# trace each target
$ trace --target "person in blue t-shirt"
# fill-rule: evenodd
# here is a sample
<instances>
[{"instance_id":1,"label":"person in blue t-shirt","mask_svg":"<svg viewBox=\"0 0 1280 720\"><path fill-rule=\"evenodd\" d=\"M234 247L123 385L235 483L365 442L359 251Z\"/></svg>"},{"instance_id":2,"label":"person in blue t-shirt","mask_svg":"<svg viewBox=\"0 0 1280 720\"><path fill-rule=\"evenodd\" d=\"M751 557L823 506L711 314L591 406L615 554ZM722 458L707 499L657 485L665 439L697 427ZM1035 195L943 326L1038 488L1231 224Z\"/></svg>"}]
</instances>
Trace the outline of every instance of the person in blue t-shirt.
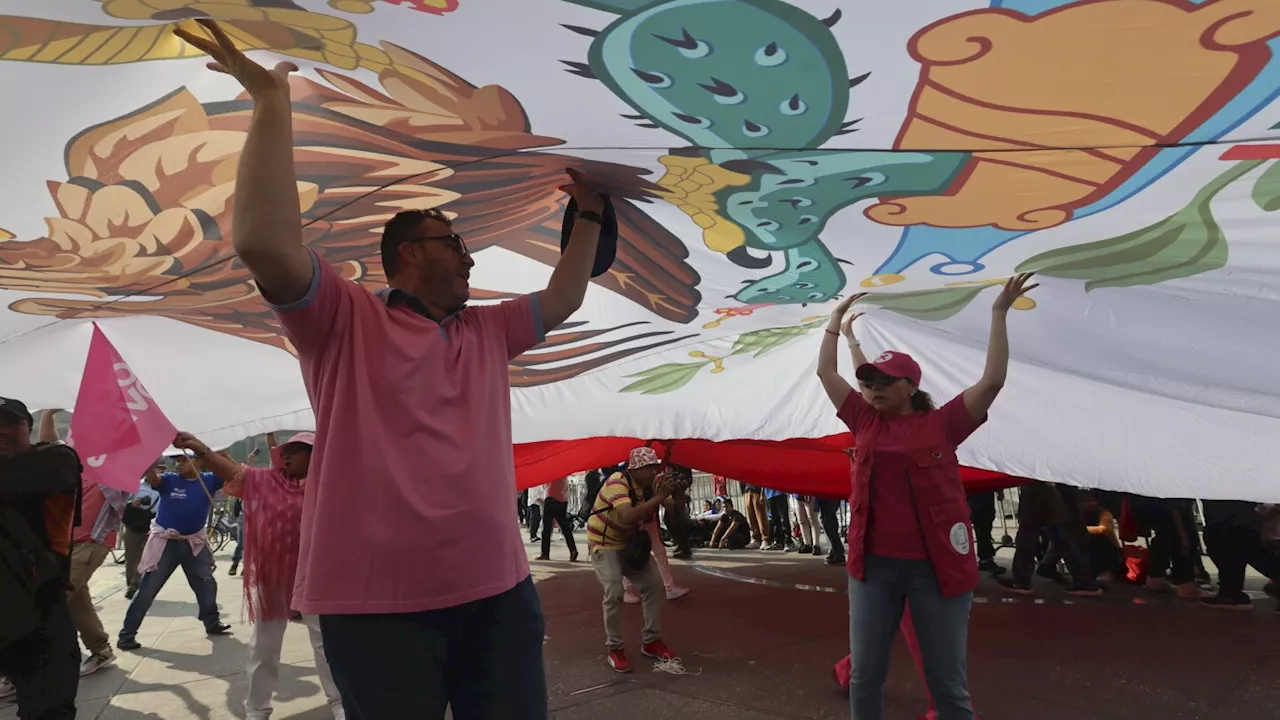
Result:
<instances>
[{"instance_id":1,"label":"person in blue t-shirt","mask_svg":"<svg viewBox=\"0 0 1280 720\"><path fill-rule=\"evenodd\" d=\"M120 650L133 650L142 646L136 640L136 634L152 603L175 569L181 567L196 596L200 618L210 635L225 634L231 627L221 622L216 600L217 586L213 576L214 561L206 537L206 522L209 516L213 495L222 487L223 481L213 473L199 472L194 460L184 454L176 459L176 472L148 475L147 480L160 497L155 520L156 527L149 535L138 570L142 573L137 591L130 603L116 644Z\"/></svg>"}]
</instances>

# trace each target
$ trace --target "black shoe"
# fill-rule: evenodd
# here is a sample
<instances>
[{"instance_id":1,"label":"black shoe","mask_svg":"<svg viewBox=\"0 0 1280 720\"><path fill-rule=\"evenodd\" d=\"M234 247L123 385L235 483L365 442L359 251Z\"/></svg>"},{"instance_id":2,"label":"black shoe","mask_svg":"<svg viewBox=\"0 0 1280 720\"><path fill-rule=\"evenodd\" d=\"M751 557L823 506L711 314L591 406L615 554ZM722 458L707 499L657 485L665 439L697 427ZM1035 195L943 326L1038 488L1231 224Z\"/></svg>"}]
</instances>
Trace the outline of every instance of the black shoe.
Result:
<instances>
[{"instance_id":1,"label":"black shoe","mask_svg":"<svg viewBox=\"0 0 1280 720\"><path fill-rule=\"evenodd\" d=\"M206 628L207 635L217 635L228 634L231 628L230 624L226 624L218 623L220 624Z\"/></svg>"},{"instance_id":2,"label":"black shoe","mask_svg":"<svg viewBox=\"0 0 1280 720\"><path fill-rule=\"evenodd\" d=\"M127 640L118 640L116 646L119 649L123 651L137 650L143 646L134 639L129 639Z\"/></svg>"},{"instance_id":3,"label":"black shoe","mask_svg":"<svg viewBox=\"0 0 1280 720\"><path fill-rule=\"evenodd\" d=\"M675 559L685 560L692 559L693 555L690 549L683 549L674 553L672 556Z\"/></svg>"},{"instance_id":4,"label":"black shoe","mask_svg":"<svg viewBox=\"0 0 1280 720\"><path fill-rule=\"evenodd\" d=\"M579 556L577 549L571 551L570 556L570 562L576 562Z\"/></svg>"},{"instance_id":5,"label":"black shoe","mask_svg":"<svg viewBox=\"0 0 1280 720\"><path fill-rule=\"evenodd\" d=\"M1000 579L998 584L1007 591L1015 594L1027 596L1034 595L1035 591L1028 585L1023 584L1011 579Z\"/></svg>"},{"instance_id":6,"label":"black shoe","mask_svg":"<svg viewBox=\"0 0 1280 720\"><path fill-rule=\"evenodd\" d=\"M1091 585L1078 583L1073 583L1064 591L1069 595L1080 597L1094 597L1101 596L1104 592L1096 583Z\"/></svg>"},{"instance_id":7,"label":"black shoe","mask_svg":"<svg viewBox=\"0 0 1280 720\"><path fill-rule=\"evenodd\" d=\"M535 559L541 561L549 561L551 558L547 555L540 555L535 558Z\"/></svg>"},{"instance_id":8,"label":"black shoe","mask_svg":"<svg viewBox=\"0 0 1280 720\"><path fill-rule=\"evenodd\" d=\"M846 564L846 558L842 556L833 556L829 555L825 560L825 564L832 566L841 566Z\"/></svg>"},{"instance_id":9,"label":"black shoe","mask_svg":"<svg viewBox=\"0 0 1280 720\"><path fill-rule=\"evenodd\" d=\"M1252 605L1251 601L1247 596L1243 598L1231 598L1219 595L1201 599L1200 603L1208 607L1222 609L1246 611L1252 609Z\"/></svg>"},{"instance_id":10,"label":"black shoe","mask_svg":"<svg viewBox=\"0 0 1280 720\"><path fill-rule=\"evenodd\" d=\"M229 570L229 576L236 576L239 564L240 563L236 561L232 561Z\"/></svg>"},{"instance_id":11,"label":"black shoe","mask_svg":"<svg viewBox=\"0 0 1280 720\"><path fill-rule=\"evenodd\" d=\"M813 548L811 545L803 544L798 547L797 552L800 554L812 554Z\"/></svg>"},{"instance_id":12,"label":"black shoe","mask_svg":"<svg viewBox=\"0 0 1280 720\"><path fill-rule=\"evenodd\" d=\"M812 548L812 554L815 556L820 556L822 555L820 546L816 545Z\"/></svg>"},{"instance_id":13,"label":"black shoe","mask_svg":"<svg viewBox=\"0 0 1280 720\"><path fill-rule=\"evenodd\" d=\"M1036 575L1048 579L1057 584L1064 585L1068 584L1068 580L1058 571L1056 567L1051 567L1047 568L1041 567L1036 570Z\"/></svg>"},{"instance_id":14,"label":"black shoe","mask_svg":"<svg viewBox=\"0 0 1280 720\"><path fill-rule=\"evenodd\" d=\"M126 599L131 599L135 595L137 591L137 587L128 587L124 595Z\"/></svg>"},{"instance_id":15,"label":"black shoe","mask_svg":"<svg viewBox=\"0 0 1280 720\"><path fill-rule=\"evenodd\" d=\"M1006 572L1005 568L997 563L994 559L987 559L979 561L978 566L979 570L990 574L993 576L997 576Z\"/></svg>"}]
</instances>

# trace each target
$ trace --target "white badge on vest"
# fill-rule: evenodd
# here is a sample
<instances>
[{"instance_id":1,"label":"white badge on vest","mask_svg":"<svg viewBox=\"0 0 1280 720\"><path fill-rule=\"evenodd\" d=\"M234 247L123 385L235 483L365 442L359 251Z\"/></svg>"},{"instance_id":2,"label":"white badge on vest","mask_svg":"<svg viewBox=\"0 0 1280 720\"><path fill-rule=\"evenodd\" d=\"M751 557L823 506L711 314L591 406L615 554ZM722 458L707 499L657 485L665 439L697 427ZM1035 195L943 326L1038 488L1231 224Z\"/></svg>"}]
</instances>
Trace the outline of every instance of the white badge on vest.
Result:
<instances>
[{"instance_id":1,"label":"white badge on vest","mask_svg":"<svg viewBox=\"0 0 1280 720\"><path fill-rule=\"evenodd\" d=\"M970 551L970 533L964 522L957 522L950 530L950 542L954 550L961 555L968 555Z\"/></svg>"}]
</instances>

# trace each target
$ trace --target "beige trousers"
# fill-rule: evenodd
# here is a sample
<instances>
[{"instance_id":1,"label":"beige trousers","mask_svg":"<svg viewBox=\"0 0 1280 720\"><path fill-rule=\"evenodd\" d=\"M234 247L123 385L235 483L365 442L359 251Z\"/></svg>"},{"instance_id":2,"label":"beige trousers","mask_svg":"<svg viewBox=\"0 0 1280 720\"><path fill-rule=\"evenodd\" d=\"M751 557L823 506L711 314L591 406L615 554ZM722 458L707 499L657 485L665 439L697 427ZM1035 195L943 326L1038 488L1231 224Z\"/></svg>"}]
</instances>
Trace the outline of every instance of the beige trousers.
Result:
<instances>
[{"instance_id":1,"label":"beige trousers","mask_svg":"<svg viewBox=\"0 0 1280 720\"><path fill-rule=\"evenodd\" d=\"M94 608L89 591L89 582L92 575L102 565L110 550L101 544L84 542L74 544L71 552L70 588L67 593L68 603L73 622L85 647L91 655L110 650L109 638Z\"/></svg>"},{"instance_id":2,"label":"beige trousers","mask_svg":"<svg viewBox=\"0 0 1280 720\"><path fill-rule=\"evenodd\" d=\"M645 645L660 639L660 625L662 605L665 599L665 590L655 562L651 558L643 570L637 571L626 565L622 558L622 551L595 549L590 554L593 567L604 591L603 610L607 646L610 650L623 648L622 625L622 610L624 591L622 580L624 576L630 580L640 595L644 623L641 639Z\"/></svg>"},{"instance_id":3,"label":"beige trousers","mask_svg":"<svg viewBox=\"0 0 1280 720\"><path fill-rule=\"evenodd\" d=\"M149 534L132 531L126 528L122 528L126 559L125 566L127 587L136 590L140 580L140 574L137 568Z\"/></svg>"},{"instance_id":4,"label":"beige trousers","mask_svg":"<svg viewBox=\"0 0 1280 720\"><path fill-rule=\"evenodd\" d=\"M284 636L290 624L288 620L260 621L253 624L248 646L249 654L246 670L248 678L248 689L244 705L247 720L266 720L272 712L272 699L278 685ZM318 616L306 615L304 619L313 649L316 668L320 684L335 720L345 720L345 712L324 651Z\"/></svg>"}]
</instances>

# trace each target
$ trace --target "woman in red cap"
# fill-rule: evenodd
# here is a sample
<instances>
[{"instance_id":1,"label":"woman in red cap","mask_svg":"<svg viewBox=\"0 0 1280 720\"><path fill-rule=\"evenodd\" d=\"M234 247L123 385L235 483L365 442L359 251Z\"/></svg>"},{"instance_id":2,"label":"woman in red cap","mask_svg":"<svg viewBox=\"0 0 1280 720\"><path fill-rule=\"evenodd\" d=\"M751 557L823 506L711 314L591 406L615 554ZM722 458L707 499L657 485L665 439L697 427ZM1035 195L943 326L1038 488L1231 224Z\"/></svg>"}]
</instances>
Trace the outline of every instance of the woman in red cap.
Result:
<instances>
[{"instance_id":1,"label":"woman in red cap","mask_svg":"<svg viewBox=\"0 0 1280 720\"><path fill-rule=\"evenodd\" d=\"M966 677L967 631L973 592L979 578L964 487L960 479L956 448L986 420L988 410L1005 383L1008 362L1007 315L1015 300L1037 286L1028 284L1030 273L1011 277L994 303L985 369L977 383L938 409L920 386L922 372L915 360L902 351L886 351L869 363L851 327L860 313L843 317L860 295L849 297L836 308L825 331L818 361L818 375L840 418L854 435L847 564L849 575L851 656L850 705L854 720L880 720L883 716L883 691L893 639L908 601L921 652L928 689L940 720L974 718ZM837 340L843 333L854 360L860 391L855 391L838 373Z\"/></svg>"}]
</instances>

